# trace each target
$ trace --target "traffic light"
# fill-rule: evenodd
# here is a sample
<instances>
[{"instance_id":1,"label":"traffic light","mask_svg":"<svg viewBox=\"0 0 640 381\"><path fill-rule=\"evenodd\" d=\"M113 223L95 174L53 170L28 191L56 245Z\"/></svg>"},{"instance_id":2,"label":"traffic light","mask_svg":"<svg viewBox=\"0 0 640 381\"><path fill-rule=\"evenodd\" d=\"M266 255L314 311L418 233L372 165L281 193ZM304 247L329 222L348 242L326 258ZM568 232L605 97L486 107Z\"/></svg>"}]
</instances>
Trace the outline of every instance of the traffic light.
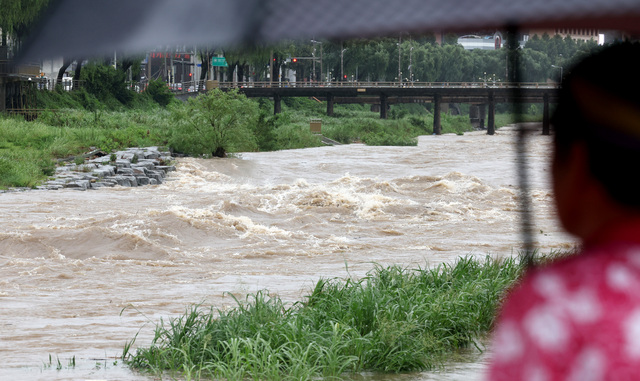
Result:
<instances>
[{"instance_id":1,"label":"traffic light","mask_svg":"<svg viewBox=\"0 0 640 381\"><path fill-rule=\"evenodd\" d=\"M347 75L345 75L342 77L346 80L347 79Z\"/></svg>"},{"instance_id":2,"label":"traffic light","mask_svg":"<svg viewBox=\"0 0 640 381\"><path fill-rule=\"evenodd\" d=\"M292 58L292 62L295 63L297 62L297 58Z\"/></svg>"}]
</instances>

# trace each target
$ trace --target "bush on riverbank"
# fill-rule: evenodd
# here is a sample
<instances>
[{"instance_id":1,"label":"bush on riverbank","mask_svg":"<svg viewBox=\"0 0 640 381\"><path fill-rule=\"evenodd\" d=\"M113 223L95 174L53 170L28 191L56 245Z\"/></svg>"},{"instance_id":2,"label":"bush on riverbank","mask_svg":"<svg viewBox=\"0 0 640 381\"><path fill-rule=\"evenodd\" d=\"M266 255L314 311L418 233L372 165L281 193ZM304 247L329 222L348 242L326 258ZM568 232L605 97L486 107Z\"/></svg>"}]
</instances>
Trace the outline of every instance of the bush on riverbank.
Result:
<instances>
[{"instance_id":1,"label":"bush on riverbank","mask_svg":"<svg viewBox=\"0 0 640 381\"><path fill-rule=\"evenodd\" d=\"M218 89L214 89L206 94L202 94L195 98L190 98L184 105L177 105L171 109L171 118L173 126L169 146L179 152L194 156L215 157L225 157L227 152L250 151L256 150L257 146L253 129L257 123L259 110L257 103L247 98L236 90L232 90L224 92Z\"/></svg>"},{"instance_id":2,"label":"bush on riverbank","mask_svg":"<svg viewBox=\"0 0 640 381\"><path fill-rule=\"evenodd\" d=\"M223 311L196 306L192 307L183 315L157 324L154 338L149 348L140 348L134 353L130 352L132 341L125 348L123 356L131 367L158 373L166 371L179 373L188 378L211 377L215 379L308 379L322 377L337 377L346 372L374 371L379 372L417 371L434 368L457 350L475 344L474 340L486 334L493 324L495 312L506 289L521 276L524 267L516 258L478 260L470 257L461 258L453 265L443 264L431 269L404 269L397 266L385 267L378 266L362 279L321 279L305 301L289 304L265 291L249 296L234 309Z\"/></svg>"}]
</instances>

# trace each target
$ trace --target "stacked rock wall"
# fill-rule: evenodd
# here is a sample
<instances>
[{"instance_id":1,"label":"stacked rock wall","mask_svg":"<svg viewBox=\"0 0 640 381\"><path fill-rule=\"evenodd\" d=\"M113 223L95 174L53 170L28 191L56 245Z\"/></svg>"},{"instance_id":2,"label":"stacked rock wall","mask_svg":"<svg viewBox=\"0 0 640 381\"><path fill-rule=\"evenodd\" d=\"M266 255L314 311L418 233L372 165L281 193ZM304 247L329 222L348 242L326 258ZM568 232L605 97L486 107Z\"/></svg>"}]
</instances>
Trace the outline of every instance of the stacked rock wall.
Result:
<instances>
[{"instance_id":1,"label":"stacked rock wall","mask_svg":"<svg viewBox=\"0 0 640 381\"><path fill-rule=\"evenodd\" d=\"M68 164L56 168L56 174L54 179L48 181L38 189L52 189L71 188L81 190L95 189L102 187L112 187L117 185L131 187L161 184L169 171L175 171L175 167L171 164L174 159L169 152L161 151L156 147L148 147L144 148L132 148L109 155L86 160L84 164ZM115 161L110 160L115 157Z\"/></svg>"}]
</instances>

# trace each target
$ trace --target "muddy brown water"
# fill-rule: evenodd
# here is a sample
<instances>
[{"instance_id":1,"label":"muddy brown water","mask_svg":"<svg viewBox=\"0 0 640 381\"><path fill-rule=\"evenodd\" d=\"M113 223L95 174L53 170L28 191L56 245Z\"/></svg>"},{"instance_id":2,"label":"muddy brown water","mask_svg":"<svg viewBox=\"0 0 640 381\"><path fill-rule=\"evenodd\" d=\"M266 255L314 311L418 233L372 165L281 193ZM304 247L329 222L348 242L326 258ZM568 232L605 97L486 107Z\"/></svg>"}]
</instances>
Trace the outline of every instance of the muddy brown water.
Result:
<instances>
[{"instance_id":1,"label":"muddy brown water","mask_svg":"<svg viewBox=\"0 0 640 381\"><path fill-rule=\"evenodd\" d=\"M35 191L0 194L0 380L57 380L94 379L127 380L154 379L128 370L118 359L124 344L138 333L137 345L149 345L155 321L181 314L194 302L226 309L235 305L228 292L240 297L265 288L289 301L301 299L320 277L360 276L372 269L373 263L423 267L454 261L460 255L514 256L521 246L513 129L505 127L490 137L479 131L463 135L421 136L417 147L370 147L358 144L264 153L244 153L233 158L204 160L191 158L179 159L178 170L163 185L140 188L113 188L94 191ZM534 242L543 252L573 247L574 239L562 233L555 219L547 169L551 139L535 133L530 136L527 156L535 215ZM466 361L449 363L443 371L393 376L397 379L481 379L487 356L474 354ZM388 375L362 375L367 379L391 379ZM75 367L68 362L75 356Z\"/></svg>"}]
</instances>

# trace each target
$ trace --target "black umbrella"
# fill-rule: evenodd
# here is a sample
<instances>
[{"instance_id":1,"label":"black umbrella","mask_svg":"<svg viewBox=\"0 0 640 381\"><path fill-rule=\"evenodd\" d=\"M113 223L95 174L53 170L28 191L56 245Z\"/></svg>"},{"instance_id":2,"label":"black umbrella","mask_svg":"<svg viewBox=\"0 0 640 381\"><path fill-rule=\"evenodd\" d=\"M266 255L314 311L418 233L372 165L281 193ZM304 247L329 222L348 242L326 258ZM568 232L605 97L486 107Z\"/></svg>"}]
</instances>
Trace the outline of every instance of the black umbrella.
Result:
<instances>
[{"instance_id":1,"label":"black umbrella","mask_svg":"<svg viewBox=\"0 0 640 381\"><path fill-rule=\"evenodd\" d=\"M342 1L322 0L97 0L58 0L52 4L40 27L22 51L22 58L27 61L45 57L110 55L115 51L126 53L164 46L186 45L225 46L247 43L275 42L283 39L368 37L408 32L417 33L438 30L476 30L484 28L502 28L508 25L523 27L548 27L618 29L640 32L640 1L636 0L357 0Z\"/></svg>"}]
</instances>

